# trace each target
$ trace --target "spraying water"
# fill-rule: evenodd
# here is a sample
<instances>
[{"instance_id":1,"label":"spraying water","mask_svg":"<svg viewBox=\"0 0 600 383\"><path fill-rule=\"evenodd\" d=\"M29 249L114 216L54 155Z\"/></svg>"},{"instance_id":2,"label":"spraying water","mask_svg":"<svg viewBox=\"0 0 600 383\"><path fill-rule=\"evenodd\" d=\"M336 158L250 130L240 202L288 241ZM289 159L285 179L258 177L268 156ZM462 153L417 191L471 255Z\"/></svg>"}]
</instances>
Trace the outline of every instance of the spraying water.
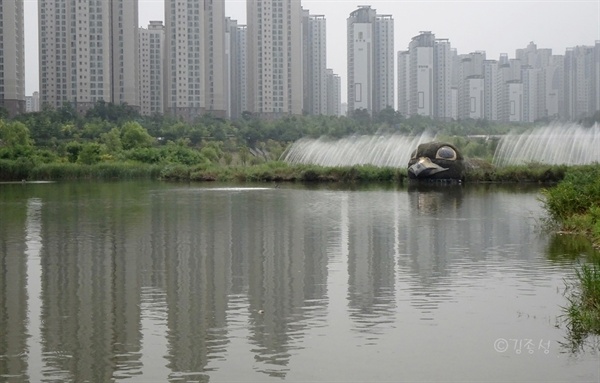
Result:
<instances>
[{"instance_id":1,"label":"spraying water","mask_svg":"<svg viewBox=\"0 0 600 383\"><path fill-rule=\"evenodd\" d=\"M325 166L336 166L369 165L384 167L406 167L410 158L411 152L415 150L419 144L431 141L436 137L432 133L426 132L418 136L389 135L381 136L353 136L335 140L329 140L324 138L316 139L301 139L297 141L283 153L282 160L292 164L311 164Z\"/></svg>"},{"instance_id":2,"label":"spraying water","mask_svg":"<svg viewBox=\"0 0 600 383\"><path fill-rule=\"evenodd\" d=\"M493 164L499 166L517 165L531 163L540 163L556 165L560 164L569 165L582 165L600 162L600 129L597 124L590 128L586 128L575 124L568 125L555 124L542 128L537 128L521 134L509 134L501 138L494 155Z\"/></svg>"}]
</instances>

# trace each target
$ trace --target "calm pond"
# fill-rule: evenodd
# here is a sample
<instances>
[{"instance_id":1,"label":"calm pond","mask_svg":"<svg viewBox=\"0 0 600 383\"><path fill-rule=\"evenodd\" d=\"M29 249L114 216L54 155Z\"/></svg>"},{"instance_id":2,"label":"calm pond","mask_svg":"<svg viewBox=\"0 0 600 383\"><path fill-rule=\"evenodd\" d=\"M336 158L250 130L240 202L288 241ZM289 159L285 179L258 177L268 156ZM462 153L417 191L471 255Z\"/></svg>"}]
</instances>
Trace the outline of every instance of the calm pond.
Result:
<instances>
[{"instance_id":1,"label":"calm pond","mask_svg":"<svg viewBox=\"0 0 600 383\"><path fill-rule=\"evenodd\" d=\"M183 184L153 182L0 184L0 382L278 382L358 382L409 381L413 382L600 381L600 362L594 350L569 351L560 307L565 305L565 278L571 278L582 251L565 238L548 236L540 228L544 213L538 187L472 185L431 188L387 187L344 188L339 186Z\"/></svg>"}]
</instances>

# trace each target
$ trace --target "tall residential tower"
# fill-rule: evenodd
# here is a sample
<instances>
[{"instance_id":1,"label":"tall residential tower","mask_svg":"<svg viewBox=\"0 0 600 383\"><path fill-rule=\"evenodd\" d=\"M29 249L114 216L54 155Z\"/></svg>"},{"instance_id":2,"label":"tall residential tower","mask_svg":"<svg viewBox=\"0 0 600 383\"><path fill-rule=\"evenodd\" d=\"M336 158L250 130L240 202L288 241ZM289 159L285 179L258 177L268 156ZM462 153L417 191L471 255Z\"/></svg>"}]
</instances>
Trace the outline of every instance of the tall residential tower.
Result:
<instances>
[{"instance_id":1,"label":"tall residential tower","mask_svg":"<svg viewBox=\"0 0 600 383\"><path fill-rule=\"evenodd\" d=\"M174 116L178 116L190 121L207 112L220 117L226 116L228 90L225 34L226 25L224 0L165 0L165 9L167 76L166 111Z\"/></svg>"},{"instance_id":2,"label":"tall residential tower","mask_svg":"<svg viewBox=\"0 0 600 383\"><path fill-rule=\"evenodd\" d=\"M65 102L71 104L80 112L84 112L100 100L120 105L124 103L139 109L138 38L138 0L39 0L39 36L40 102L56 108L61 107Z\"/></svg>"},{"instance_id":3,"label":"tall residential tower","mask_svg":"<svg viewBox=\"0 0 600 383\"><path fill-rule=\"evenodd\" d=\"M303 110L302 26L302 13L300 0L253 0L247 2L247 23L248 107L249 111L268 118L291 114L300 115Z\"/></svg>"},{"instance_id":4,"label":"tall residential tower","mask_svg":"<svg viewBox=\"0 0 600 383\"><path fill-rule=\"evenodd\" d=\"M25 112L26 107L25 96L24 29L24 15L23 0L0 1L0 107L4 107L11 116Z\"/></svg>"},{"instance_id":5,"label":"tall residential tower","mask_svg":"<svg viewBox=\"0 0 600 383\"><path fill-rule=\"evenodd\" d=\"M377 15L376 11L368 6L360 6L358 10L353 11L347 20L347 28L348 106L349 112L359 109L366 109L369 113L378 112L389 106L394 108L394 59L393 18L389 15Z\"/></svg>"}]
</instances>

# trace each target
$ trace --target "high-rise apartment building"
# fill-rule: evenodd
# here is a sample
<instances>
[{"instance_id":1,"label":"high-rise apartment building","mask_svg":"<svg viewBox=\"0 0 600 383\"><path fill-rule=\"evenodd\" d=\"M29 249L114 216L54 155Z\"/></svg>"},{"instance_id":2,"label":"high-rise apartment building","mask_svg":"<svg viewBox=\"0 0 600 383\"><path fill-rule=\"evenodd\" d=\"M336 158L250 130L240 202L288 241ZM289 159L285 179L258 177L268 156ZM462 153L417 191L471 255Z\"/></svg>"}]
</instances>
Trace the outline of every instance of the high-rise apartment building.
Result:
<instances>
[{"instance_id":1,"label":"high-rise apartment building","mask_svg":"<svg viewBox=\"0 0 600 383\"><path fill-rule=\"evenodd\" d=\"M434 42L433 61L434 73L433 92L434 96L433 114L434 118L441 120L451 120L453 115L452 104L452 68L454 52L448 39L436 39Z\"/></svg>"},{"instance_id":2,"label":"high-rise apartment building","mask_svg":"<svg viewBox=\"0 0 600 383\"><path fill-rule=\"evenodd\" d=\"M60 108L65 102L71 104L80 112L84 112L100 100L117 104L126 104L139 109L138 41L138 0L91 0L87 1L67 0L39 0L39 42L40 92L41 104Z\"/></svg>"},{"instance_id":3,"label":"high-rise apartment building","mask_svg":"<svg viewBox=\"0 0 600 383\"><path fill-rule=\"evenodd\" d=\"M39 112L40 110L39 97L39 92L35 91L37 92L33 92L32 96L26 96L25 98L26 106L26 110L24 110L28 113L31 112Z\"/></svg>"},{"instance_id":4,"label":"high-rise apartment building","mask_svg":"<svg viewBox=\"0 0 600 383\"><path fill-rule=\"evenodd\" d=\"M492 121L498 121L498 93L497 89L498 83L497 84L498 70L498 60L485 60L483 63L484 93L484 119Z\"/></svg>"},{"instance_id":5,"label":"high-rise apartment building","mask_svg":"<svg viewBox=\"0 0 600 383\"><path fill-rule=\"evenodd\" d=\"M347 30L348 102L349 112L359 109L366 109L369 113L378 112L389 106L395 106L394 97L395 74L394 65L394 21L391 15L377 15L376 11L368 6L360 6L357 10L353 11L347 19Z\"/></svg>"},{"instance_id":6,"label":"high-rise apartment building","mask_svg":"<svg viewBox=\"0 0 600 383\"><path fill-rule=\"evenodd\" d=\"M544 86L544 105L540 117L550 119L557 119L564 110L564 55L552 55L549 61L549 65L543 68L542 67Z\"/></svg>"},{"instance_id":7,"label":"high-rise apartment building","mask_svg":"<svg viewBox=\"0 0 600 383\"><path fill-rule=\"evenodd\" d=\"M326 69L327 97L327 108L325 114L332 116L341 116L341 81L340 76L334 73L332 69Z\"/></svg>"},{"instance_id":8,"label":"high-rise apartment building","mask_svg":"<svg viewBox=\"0 0 600 383\"><path fill-rule=\"evenodd\" d=\"M591 116L600 109L600 41L597 41L595 46L579 46L567 49L564 58L564 115L567 119L576 120L585 117Z\"/></svg>"},{"instance_id":9,"label":"high-rise apartment building","mask_svg":"<svg viewBox=\"0 0 600 383\"><path fill-rule=\"evenodd\" d=\"M478 76L483 79L484 62L486 59L486 52L479 51L458 56L458 66L457 71L458 75L457 79L458 101L458 119L472 118L473 102L471 92L471 86L473 82L468 80L469 79L473 80L474 76Z\"/></svg>"},{"instance_id":10,"label":"high-rise apartment building","mask_svg":"<svg viewBox=\"0 0 600 383\"><path fill-rule=\"evenodd\" d=\"M165 36L164 27L162 21L150 21L149 25L147 29L143 28L139 28L139 49L140 97L141 115L164 114L164 91L165 83L164 52Z\"/></svg>"},{"instance_id":11,"label":"high-rise apartment building","mask_svg":"<svg viewBox=\"0 0 600 383\"><path fill-rule=\"evenodd\" d=\"M25 112L26 108L25 95L25 64L24 60L25 56L24 49L24 15L23 0L0 1L0 107L6 108L10 117Z\"/></svg>"},{"instance_id":12,"label":"high-rise apartment building","mask_svg":"<svg viewBox=\"0 0 600 383\"><path fill-rule=\"evenodd\" d=\"M410 66L410 56L409 51L399 51L397 55L398 75L397 73L398 81L398 102L397 109L400 114L404 116L408 116L409 112L410 72L409 70Z\"/></svg>"},{"instance_id":13,"label":"high-rise apartment building","mask_svg":"<svg viewBox=\"0 0 600 383\"><path fill-rule=\"evenodd\" d=\"M390 15L376 15L374 42L374 53L375 57L374 64L374 85L375 83L374 96L373 111L378 112L389 107L393 108L395 106L394 95L395 77L394 54L394 18Z\"/></svg>"},{"instance_id":14,"label":"high-rise apartment building","mask_svg":"<svg viewBox=\"0 0 600 383\"><path fill-rule=\"evenodd\" d=\"M310 15L308 10L302 10L303 59L303 88L304 96L303 100L304 112L309 115L316 115L327 114L327 83L326 40L326 18L322 15Z\"/></svg>"},{"instance_id":15,"label":"high-rise apartment building","mask_svg":"<svg viewBox=\"0 0 600 383\"><path fill-rule=\"evenodd\" d=\"M228 102L227 113L227 117L233 119L237 119L241 117L243 112L247 110L246 48L246 25L238 25L237 21L226 17L226 49L228 60L228 71L227 75L229 92L227 98Z\"/></svg>"},{"instance_id":16,"label":"high-rise apartment building","mask_svg":"<svg viewBox=\"0 0 600 383\"><path fill-rule=\"evenodd\" d=\"M178 116L190 121L205 113L210 113L220 117L226 117L228 87L226 55L225 6L223 0L165 0L165 9L167 78L166 83L166 110L170 115Z\"/></svg>"},{"instance_id":17,"label":"high-rise apartment building","mask_svg":"<svg viewBox=\"0 0 600 383\"><path fill-rule=\"evenodd\" d=\"M272 118L290 114L301 115L303 110L302 25L302 13L300 0L253 0L247 2L247 49L248 107L249 111L265 117Z\"/></svg>"},{"instance_id":18,"label":"high-rise apartment building","mask_svg":"<svg viewBox=\"0 0 600 383\"><path fill-rule=\"evenodd\" d=\"M433 117L433 109L434 63L434 55L435 35L429 31L422 32L417 36L413 37L409 45L410 65L409 88L409 115L417 115Z\"/></svg>"}]
</instances>

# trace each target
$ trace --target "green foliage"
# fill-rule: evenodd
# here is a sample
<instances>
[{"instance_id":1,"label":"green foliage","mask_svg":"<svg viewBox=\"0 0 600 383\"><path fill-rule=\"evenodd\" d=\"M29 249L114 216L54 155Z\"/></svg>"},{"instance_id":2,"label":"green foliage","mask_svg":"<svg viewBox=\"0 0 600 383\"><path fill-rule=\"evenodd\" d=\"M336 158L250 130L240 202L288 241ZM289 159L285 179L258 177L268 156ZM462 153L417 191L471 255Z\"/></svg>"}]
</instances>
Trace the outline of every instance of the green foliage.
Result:
<instances>
[{"instance_id":1,"label":"green foliage","mask_svg":"<svg viewBox=\"0 0 600 383\"><path fill-rule=\"evenodd\" d=\"M67 154L67 158L70 163L75 163L79 157L79 154L83 148L83 146L80 142L74 141L70 141L72 142L67 143L65 147L65 150Z\"/></svg>"},{"instance_id":2,"label":"green foliage","mask_svg":"<svg viewBox=\"0 0 600 383\"><path fill-rule=\"evenodd\" d=\"M576 351L582 347L586 338L590 335L600 335L600 263L597 259L589 263L580 265L575 272L575 279L571 281L567 281L566 296L568 304L564 309L564 317L567 327L568 337L572 351Z\"/></svg>"},{"instance_id":3,"label":"green foliage","mask_svg":"<svg viewBox=\"0 0 600 383\"><path fill-rule=\"evenodd\" d=\"M16 159L4 159L0 158L0 180L5 181L17 180L21 180L28 179L31 170L35 165L33 161L28 158L23 157Z\"/></svg>"},{"instance_id":4,"label":"green foliage","mask_svg":"<svg viewBox=\"0 0 600 383\"><path fill-rule=\"evenodd\" d=\"M121 132L121 140L123 148L126 150L138 148L146 148L151 146L154 142L154 138L148 134L147 130L140 125L139 123L135 122L128 122L122 125Z\"/></svg>"},{"instance_id":5,"label":"green foliage","mask_svg":"<svg viewBox=\"0 0 600 383\"><path fill-rule=\"evenodd\" d=\"M107 103L103 101L98 101L94 106L94 107L87 112L85 117L88 119L97 119L117 124L122 124L125 122L139 119L139 113L134 109L126 104L116 105L111 103Z\"/></svg>"},{"instance_id":6,"label":"green foliage","mask_svg":"<svg viewBox=\"0 0 600 383\"><path fill-rule=\"evenodd\" d=\"M165 150L158 148L135 148L137 149L132 149L125 152L123 154L124 159L149 164L157 164L163 162L165 158Z\"/></svg>"},{"instance_id":7,"label":"green foliage","mask_svg":"<svg viewBox=\"0 0 600 383\"><path fill-rule=\"evenodd\" d=\"M545 207L553 220L560 222L573 223L573 219L580 215L589 215L591 210L600 207L600 165L591 165L572 168L567 172L563 181L553 188L543 190L542 194ZM596 224L594 215L591 215L592 220L588 223L592 226Z\"/></svg>"},{"instance_id":8,"label":"green foliage","mask_svg":"<svg viewBox=\"0 0 600 383\"><path fill-rule=\"evenodd\" d=\"M17 121L7 123L0 119L0 158L12 159L16 159L24 157L30 157L34 150L34 143L30 136L28 127L24 123Z\"/></svg>"},{"instance_id":9,"label":"green foliage","mask_svg":"<svg viewBox=\"0 0 600 383\"><path fill-rule=\"evenodd\" d=\"M108 152L116 154L122 151L123 147L120 136L120 132L118 128L113 128L108 132L100 134L100 142L106 146Z\"/></svg>"},{"instance_id":10,"label":"green foliage","mask_svg":"<svg viewBox=\"0 0 600 383\"><path fill-rule=\"evenodd\" d=\"M92 165L97 163L100 161L100 157L102 153L102 147L99 143L90 142L82 145L81 149L78 156L77 161L79 163L87 165Z\"/></svg>"},{"instance_id":11,"label":"green foliage","mask_svg":"<svg viewBox=\"0 0 600 383\"><path fill-rule=\"evenodd\" d=\"M166 148L165 160L169 163L173 163L187 165L194 165L204 163L206 163L208 160L198 151L188 147L183 140L178 142L179 143L168 142Z\"/></svg>"}]
</instances>

